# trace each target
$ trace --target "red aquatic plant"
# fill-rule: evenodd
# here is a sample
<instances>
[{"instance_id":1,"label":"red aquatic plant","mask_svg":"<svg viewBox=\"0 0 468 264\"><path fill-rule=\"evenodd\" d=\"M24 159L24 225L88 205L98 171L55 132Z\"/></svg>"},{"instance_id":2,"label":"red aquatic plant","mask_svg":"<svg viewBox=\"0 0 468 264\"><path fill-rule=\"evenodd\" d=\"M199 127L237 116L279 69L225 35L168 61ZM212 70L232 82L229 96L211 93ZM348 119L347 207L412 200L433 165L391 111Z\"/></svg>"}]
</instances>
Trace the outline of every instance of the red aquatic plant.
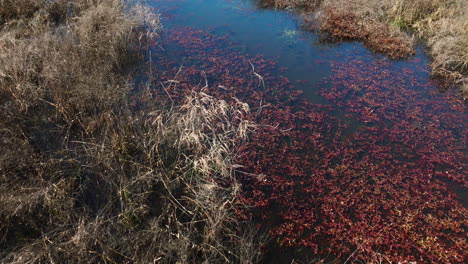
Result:
<instances>
[{"instance_id":1,"label":"red aquatic plant","mask_svg":"<svg viewBox=\"0 0 468 264\"><path fill-rule=\"evenodd\" d=\"M184 57L185 66L182 70L160 51L157 55L152 74L158 74L158 80L168 80L163 89L152 93L176 100L192 89L203 89L220 98L237 98L250 104L252 116L247 117L260 125L249 142L238 148L238 161L242 166L236 175L243 184L242 200L251 209L239 212L239 217L250 218L266 228L280 247L307 247L318 256L355 261L370 261L378 253L395 262L413 261L429 263L464 263L468 247L466 236L468 213L448 187L448 180L467 187L466 118L464 104L452 94L437 94L431 82L415 73L421 65L416 59L409 63L410 68L401 68L384 59L377 60L367 55L357 56L347 51L327 60L334 72L323 86L321 94L330 101L330 105L319 105L308 102L286 77L274 75L277 64L260 56L249 56L239 52L236 44L223 37L185 27L178 27L168 32L166 41L175 47L176 56ZM343 118L331 115L336 108L346 113ZM355 120L352 126L347 125L346 118Z\"/></svg>"}]
</instances>

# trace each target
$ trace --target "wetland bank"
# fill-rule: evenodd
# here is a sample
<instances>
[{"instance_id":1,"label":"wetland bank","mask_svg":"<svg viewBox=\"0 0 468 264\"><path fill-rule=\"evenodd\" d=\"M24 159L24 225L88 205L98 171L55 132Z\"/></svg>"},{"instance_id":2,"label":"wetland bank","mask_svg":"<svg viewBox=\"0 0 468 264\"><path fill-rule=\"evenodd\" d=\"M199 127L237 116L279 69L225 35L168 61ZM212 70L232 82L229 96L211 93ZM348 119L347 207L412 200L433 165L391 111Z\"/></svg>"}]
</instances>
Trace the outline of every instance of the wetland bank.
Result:
<instances>
[{"instance_id":1,"label":"wetland bank","mask_svg":"<svg viewBox=\"0 0 468 264\"><path fill-rule=\"evenodd\" d=\"M342 263L346 262L373 263L465 263L467 249L466 168L466 105L458 89L431 77L432 64L421 45L415 45L411 56L398 60L391 59L365 43L329 41L325 33L312 27L314 15L263 8L258 1L222 0L153 0L141 5L129 5L117 0L84 1L20 1L2 1L0 5L1 40L0 97L1 102L0 211L0 258L2 263L225 263Z\"/></svg>"}]
</instances>

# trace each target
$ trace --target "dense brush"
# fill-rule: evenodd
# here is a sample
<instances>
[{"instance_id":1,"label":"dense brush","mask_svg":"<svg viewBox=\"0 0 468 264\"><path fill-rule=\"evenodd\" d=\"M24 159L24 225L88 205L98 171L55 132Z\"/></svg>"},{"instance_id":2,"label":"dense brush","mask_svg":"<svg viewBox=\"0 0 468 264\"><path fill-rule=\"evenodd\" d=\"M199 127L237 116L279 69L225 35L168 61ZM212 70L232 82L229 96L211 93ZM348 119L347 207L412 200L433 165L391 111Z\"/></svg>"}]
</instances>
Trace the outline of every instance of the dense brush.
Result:
<instances>
[{"instance_id":1,"label":"dense brush","mask_svg":"<svg viewBox=\"0 0 468 264\"><path fill-rule=\"evenodd\" d=\"M130 5L118 0L97 0L17 1L1 0L0 6L0 150L0 263L168 263L234 262L251 263L258 259L260 242L249 224L240 222L236 216L242 205L238 200L239 185L232 176L235 168L235 146L244 140L254 126L245 119L249 106L234 100L230 102L219 100L203 93L193 93L186 98L183 105L168 107L161 101L146 103L130 101L130 95L137 101L139 93L125 76L132 57L138 57L141 40L157 38L159 19L140 5ZM130 107L131 103L139 105L138 111Z\"/></svg>"}]
</instances>

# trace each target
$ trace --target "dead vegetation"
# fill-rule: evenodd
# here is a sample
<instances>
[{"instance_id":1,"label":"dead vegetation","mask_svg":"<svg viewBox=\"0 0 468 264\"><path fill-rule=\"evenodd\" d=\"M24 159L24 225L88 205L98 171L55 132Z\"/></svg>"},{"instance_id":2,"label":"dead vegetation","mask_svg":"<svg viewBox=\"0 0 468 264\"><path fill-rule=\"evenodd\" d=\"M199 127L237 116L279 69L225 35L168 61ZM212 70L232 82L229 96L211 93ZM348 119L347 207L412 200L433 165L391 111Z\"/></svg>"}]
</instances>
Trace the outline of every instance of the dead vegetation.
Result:
<instances>
[{"instance_id":1,"label":"dead vegetation","mask_svg":"<svg viewBox=\"0 0 468 264\"><path fill-rule=\"evenodd\" d=\"M193 263L254 262L258 261L260 243L254 229L236 219L236 211L243 207L237 200L239 186L232 176L235 168L235 146L246 138L253 125L244 119L249 106L235 100L226 102L202 93L194 93L187 97L184 104L167 109L163 103L139 103L139 112L130 108L129 92L137 93L124 75L130 58L137 55L138 39L157 37L158 18L139 5L130 5L119 0L82 0L20 1L0 0L0 162L0 263Z\"/></svg>"},{"instance_id":2,"label":"dead vegetation","mask_svg":"<svg viewBox=\"0 0 468 264\"><path fill-rule=\"evenodd\" d=\"M347 1L343 0L336 1L320 0L260 0L262 4L278 8L294 8L319 14L320 24L320 29L331 34L332 37L339 38L363 40L366 45L376 51L384 53L394 58L402 58L414 53L414 46L411 38L402 32L409 32L426 41L428 48L428 52L432 58L432 74L441 77L461 86L465 96L468 91L468 36L468 2L464 0L375 0L368 1L358 0Z\"/></svg>"}]
</instances>

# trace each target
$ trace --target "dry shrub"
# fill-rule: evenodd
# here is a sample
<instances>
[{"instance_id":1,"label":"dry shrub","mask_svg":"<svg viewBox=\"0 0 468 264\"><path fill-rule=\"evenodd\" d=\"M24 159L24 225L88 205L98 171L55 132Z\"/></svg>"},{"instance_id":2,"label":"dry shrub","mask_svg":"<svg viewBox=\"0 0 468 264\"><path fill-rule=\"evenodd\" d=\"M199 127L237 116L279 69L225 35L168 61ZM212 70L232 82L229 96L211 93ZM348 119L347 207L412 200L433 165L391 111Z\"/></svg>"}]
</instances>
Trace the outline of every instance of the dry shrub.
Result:
<instances>
[{"instance_id":1,"label":"dry shrub","mask_svg":"<svg viewBox=\"0 0 468 264\"><path fill-rule=\"evenodd\" d=\"M101 0L90 6L88 1L60 1L62 5L73 5L80 15L64 19L69 22L57 25L51 19L51 14L45 9L41 9L29 19L15 22L4 27L0 34L0 81L1 89L10 94L21 107L25 111L32 106L46 102L61 112L68 121L83 122L82 117L88 116L121 104L127 89L127 85L122 77L122 68L127 62L126 57L128 53L128 40L135 37L136 29L147 22L157 26L158 21L156 17L150 21L136 15L138 10L132 10L130 15L122 15L125 7L119 0ZM134 9L143 8L137 5Z\"/></svg>"},{"instance_id":2,"label":"dry shrub","mask_svg":"<svg viewBox=\"0 0 468 264\"><path fill-rule=\"evenodd\" d=\"M259 259L261 243L248 223L239 222L236 216L242 206L237 199L240 188L232 176L235 168L235 147L245 139L253 125L245 119L248 107L234 99L230 102L219 100L202 93L190 95L182 106L166 109L163 104L139 104L139 112L130 109L129 92L138 95L124 76L130 57L136 57L141 39L153 39L157 36L158 18L139 5L130 8L120 0L54 0L42 2L24 1L13 11L12 1L0 1L1 15L11 11L0 26L0 164L0 263L177 263L224 262L253 263Z\"/></svg>"},{"instance_id":3,"label":"dry shrub","mask_svg":"<svg viewBox=\"0 0 468 264\"><path fill-rule=\"evenodd\" d=\"M393 8L388 13L388 20L397 22L412 30L417 34L427 40L428 46L431 48L429 52L433 60L432 67L432 71L435 75L440 76L462 86L462 91L466 94L466 84L464 81L468 75L468 2L463 0L453 0L449 1L437 0L421 0L415 1L399 0L394 2Z\"/></svg>"},{"instance_id":4,"label":"dry shrub","mask_svg":"<svg viewBox=\"0 0 468 264\"><path fill-rule=\"evenodd\" d=\"M16 19L21 17L26 18L31 16L35 14L38 10L46 5L47 0L0 0L0 25L4 23L9 20Z\"/></svg>"},{"instance_id":5,"label":"dry shrub","mask_svg":"<svg viewBox=\"0 0 468 264\"><path fill-rule=\"evenodd\" d=\"M107 261L121 263L151 263L157 261L164 263L234 262L251 263L257 262L260 256L260 245L254 229L236 219L236 211L243 207L237 200L240 187L233 177L235 162L234 147L243 141L254 126L244 118L249 106L234 100L230 104L201 93L189 96L181 107L170 111L157 111L132 115L126 114L111 116L103 124L101 136L75 142L74 148L62 150L61 160L40 159L33 166L37 173L30 172L29 179L17 182L14 174L3 174L2 194L0 208L3 231L7 234L0 243L8 249L0 253L4 262L11 263L76 262L83 263Z\"/></svg>"},{"instance_id":6,"label":"dry shrub","mask_svg":"<svg viewBox=\"0 0 468 264\"><path fill-rule=\"evenodd\" d=\"M432 69L437 74L446 75L458 83L462 83L464 79L466 80L468 73L468 11L466 11L468 4L466 4L464 13L459 14L459 18L443 18L431 24L432 30L427 33L431 35L428 39L428 43L431 48L430 53L433 59Z\"/></svg>"}]
</instances>

